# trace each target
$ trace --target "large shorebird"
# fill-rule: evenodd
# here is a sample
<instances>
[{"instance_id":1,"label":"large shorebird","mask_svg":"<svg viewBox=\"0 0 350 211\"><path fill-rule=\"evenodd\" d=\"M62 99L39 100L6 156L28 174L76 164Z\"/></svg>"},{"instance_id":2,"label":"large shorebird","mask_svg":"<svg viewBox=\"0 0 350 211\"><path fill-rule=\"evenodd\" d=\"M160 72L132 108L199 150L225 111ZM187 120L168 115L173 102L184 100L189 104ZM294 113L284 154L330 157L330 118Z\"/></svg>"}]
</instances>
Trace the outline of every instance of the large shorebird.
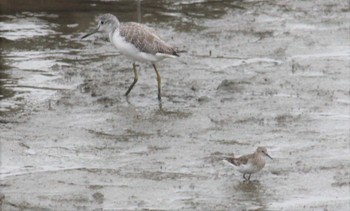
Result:
<instances>
[{"instance_id":1,"label":"large shorebird","mask_svg":"<svg viewBox=\"0 0 350 211\"><path fill-rule=\"evenodd\" d=\"M254 153L246 155L236 158L233 156L225 160L228 161L228 162L238 169L239 172L243 173L243 177L246 181L250 181L251 174L259 172L265 165L265 157L269 157L271 159L273 158L267 153L267 149L264 147L258 147ZM249 174L248 178L246 178L246 174Z\"/></svg>"},{"instance_id":2,"label":"large shorebird","mask_svg":"<svg viewBox=\"0 0 350 211\"><path fill-rule=\"evenodd\" d=\"M179 57L177 48L170 45L163 41L157 33L153 29L141 24L133 22L121 23L113 14L105 14L99 17L97 28L84 36L80 39L83 39L97 32L101 32L108 35L110 42L118 49L121 54L125 55L133 60L134 80L125 94L126 97L130 92L138 80L138 73L136 67L135 61L142 62L151 62L157 75L158 93L158 99L161 100L161 77L156 67L156 63L167 58L174 58Z\"/></svg>"}]
</instances>

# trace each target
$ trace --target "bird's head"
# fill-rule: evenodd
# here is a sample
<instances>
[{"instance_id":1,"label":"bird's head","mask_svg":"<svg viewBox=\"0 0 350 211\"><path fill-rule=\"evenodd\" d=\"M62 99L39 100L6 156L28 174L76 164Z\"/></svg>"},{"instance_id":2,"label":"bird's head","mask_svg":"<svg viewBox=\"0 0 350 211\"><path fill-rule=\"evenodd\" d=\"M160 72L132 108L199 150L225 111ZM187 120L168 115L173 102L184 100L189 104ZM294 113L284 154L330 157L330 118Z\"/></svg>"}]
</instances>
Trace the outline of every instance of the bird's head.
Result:
<instances>
[{"instance_id":1,"label":"bird's head","mask_svg":"<svg viewBox=\"0 0 350 211\"><path fill-rule=\"evenodd\" d=\"M258 147L256 151L258 153L268 157L271 159L273 158L267 153L267 151L266 147Z\"/></svg>"},{"instance_id":2,"label":"bird's head","mask_svg":"<svg viewBox=\"0 0 350 211\"><path fill-rule=\"evenodd\" d=\"M101 32L107 34L114 31L118 28L120 24L119 21L114 15L110 14L104 14L98 18L98 26L92 31L83 36L81 39L83 39L89 36L98 32Z\"/></svg>"}]
</instances>

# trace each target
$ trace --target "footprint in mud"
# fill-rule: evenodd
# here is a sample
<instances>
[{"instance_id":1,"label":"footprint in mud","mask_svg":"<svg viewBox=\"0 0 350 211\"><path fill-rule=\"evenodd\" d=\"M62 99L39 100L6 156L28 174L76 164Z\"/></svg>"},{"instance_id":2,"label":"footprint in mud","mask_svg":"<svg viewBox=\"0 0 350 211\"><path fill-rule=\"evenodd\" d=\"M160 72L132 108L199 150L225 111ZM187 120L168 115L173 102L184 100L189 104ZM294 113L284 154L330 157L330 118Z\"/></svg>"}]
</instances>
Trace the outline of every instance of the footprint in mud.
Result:
<instances>
[{"instance_id":1,"label":"footprint in mud","mask_svg":"<svg viewBox=\"0 0 350 211\"><path fill-rule=\"evenodd\" d=\"M261 183L257 180L245 181L246 180L239 182L239 184L235 187L238 189L245 192L252 192L257 191L261 189L263 187Z\"/></svg>"},{"instance_id":2,"label":"footprint in mud","mask_svg":"<svg viewBox=\"0 0 350 211\"><path fill-rule=\"evenodd\" d=\"M97 192L92 195L92 196L97 203L102 204L104 201L104 195L102 193L98 192Z\"/></svg>"}]
</instances>

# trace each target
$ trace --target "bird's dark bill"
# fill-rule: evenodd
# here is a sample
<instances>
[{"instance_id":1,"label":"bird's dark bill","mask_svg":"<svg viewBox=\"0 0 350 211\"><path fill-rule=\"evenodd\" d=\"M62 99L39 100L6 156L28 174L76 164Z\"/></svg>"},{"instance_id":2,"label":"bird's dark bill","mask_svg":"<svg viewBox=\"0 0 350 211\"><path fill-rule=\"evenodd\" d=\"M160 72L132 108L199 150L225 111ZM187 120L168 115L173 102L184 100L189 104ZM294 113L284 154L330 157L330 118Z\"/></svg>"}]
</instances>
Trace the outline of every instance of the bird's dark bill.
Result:
<instances>
[{"instance_id":1,"label":"bird's dark bill","mask_svg":"<svg viewBox=\"0 0 350 211\"><path fill-rule=\"evenodd\" d=\"M95 29L82 37L81 39L83 39L97 32L98 32L98 28Z\"/></svg>"},{"instance_id":2,"label":"bird's dark bill","mask_svg":"<svg viewBox=\"0 0 350 211\"><path fill-rule=\"evenodd\" d=\"M268 154L266 153L264 154L267 156L272 160L274 159Z\"/></svg>"}]
</instances>

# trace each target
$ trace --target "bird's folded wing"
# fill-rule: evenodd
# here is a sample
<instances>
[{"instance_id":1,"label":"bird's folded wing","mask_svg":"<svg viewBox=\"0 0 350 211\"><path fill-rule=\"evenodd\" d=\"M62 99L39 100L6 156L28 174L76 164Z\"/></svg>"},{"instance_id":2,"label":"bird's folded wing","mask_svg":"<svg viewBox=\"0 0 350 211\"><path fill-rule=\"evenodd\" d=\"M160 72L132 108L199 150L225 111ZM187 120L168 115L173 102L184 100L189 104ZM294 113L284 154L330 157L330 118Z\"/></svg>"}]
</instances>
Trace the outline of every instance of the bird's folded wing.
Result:
<instances>
[{"instance_id":1,"label":"bird's folded wing","mask_svg":"<svg viewBox=\"0 0 350 211\"><path fill-rule=\"evenodd\" d=\"M173 55L177 54L176 53L175 49L169 45L164 42L156 32L152 29L144 25L137 23L131 22L127 22L129 23L125 23L121 24L120 29L120 35L125 38L126 41L131 43L142 52L149 53L154 55L158 53Z\"/></svg>"}]
</instances>

